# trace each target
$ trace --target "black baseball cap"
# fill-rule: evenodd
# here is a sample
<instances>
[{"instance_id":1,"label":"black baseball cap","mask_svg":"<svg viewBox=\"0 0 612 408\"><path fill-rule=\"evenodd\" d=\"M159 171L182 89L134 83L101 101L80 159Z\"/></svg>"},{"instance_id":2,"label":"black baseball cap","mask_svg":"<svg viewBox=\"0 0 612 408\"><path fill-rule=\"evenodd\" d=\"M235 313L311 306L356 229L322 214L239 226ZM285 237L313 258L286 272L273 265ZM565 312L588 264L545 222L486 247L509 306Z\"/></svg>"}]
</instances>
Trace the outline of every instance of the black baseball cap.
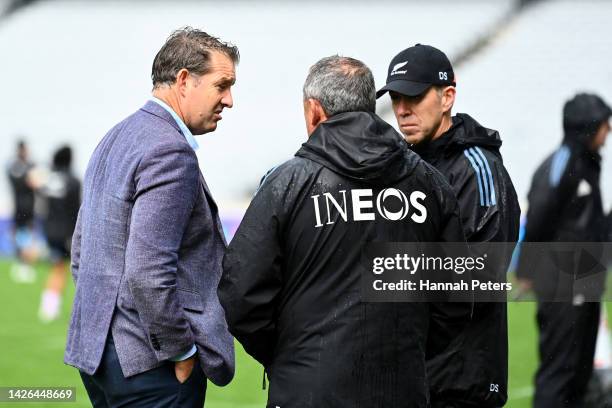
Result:
<instances>
[{"instance_id":1,"label":"black baseball cap","mask_svg":"<svg viewBox=\"0 0 612 408\"><path fill-rule=\"evenodd\" d=\"M387 79L384 87L377 91L376 96L378 98L388 91L394 91L407 96L416 96L421 94L433 85L449 85L456 86L455 77L453 69L449 59L443 52L436 48L428 45L417 44L413 46L402 51L393 58L389 66Z\"/></svg>"},{"instance_id":2,"label":"black baseball cap","mask_svg":"<svg viewBox=\"0 0 612 408\"><path fill-rule=\"evenodd\" d=\"M579 93L570 100L566 102L563 108L563 125L565 137L578 141L584 144L589 142L596 133L602 123L609 120L612 115L612 108L598 95L586 93Z\"/></svg>"}]
</instances>

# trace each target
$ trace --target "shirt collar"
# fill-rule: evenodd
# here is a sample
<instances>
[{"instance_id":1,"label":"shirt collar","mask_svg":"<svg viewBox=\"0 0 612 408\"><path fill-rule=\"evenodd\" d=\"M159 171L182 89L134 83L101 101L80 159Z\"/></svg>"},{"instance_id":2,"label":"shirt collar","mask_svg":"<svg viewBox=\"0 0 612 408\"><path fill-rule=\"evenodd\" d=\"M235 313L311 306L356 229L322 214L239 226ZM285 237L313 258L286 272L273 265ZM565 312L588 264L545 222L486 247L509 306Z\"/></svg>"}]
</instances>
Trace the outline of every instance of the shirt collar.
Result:
<instances>
[{"instance_id":1,"label":"shirt collar","mask_svg":"<svg viewBox=\"0 0 612 408\"><path fill-rule=\"evenodd\" d=\"M158 104L171 114L171 115L181 130L183 134L187 141L194 151L198 149L199 145L192 133L181 119L176 113L173 109L160 99L152 96L151 100Z\"/></svg>"}]
</instances>

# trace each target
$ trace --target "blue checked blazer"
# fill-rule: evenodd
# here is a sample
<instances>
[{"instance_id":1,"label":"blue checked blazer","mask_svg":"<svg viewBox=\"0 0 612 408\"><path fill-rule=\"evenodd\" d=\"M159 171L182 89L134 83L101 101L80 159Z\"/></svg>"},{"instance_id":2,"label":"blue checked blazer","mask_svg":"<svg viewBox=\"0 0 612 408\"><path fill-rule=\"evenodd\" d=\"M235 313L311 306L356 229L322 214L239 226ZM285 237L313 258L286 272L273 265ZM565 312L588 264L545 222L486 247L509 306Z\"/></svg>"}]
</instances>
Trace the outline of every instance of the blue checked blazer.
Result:
<instances>
[{"instance_id":1,"label":"blue checked blazer","mask_svg":"<svg viewBox=\"0 0 612 408\"><path fill-rule=\"evenodd\" d=\"M225 385L232 379L234 372L234 357L233 338L228 332L225 317L216 292L221 273L221 262L226 246L217 208L199 169L197 158L171 115L159 105L152 101L109 131L94 151L85 175L82 202L72 243L72 272L76 289L65 354L65 362L91 375L99 366L107 337L112 333L123 374L127 377L158 367L170 358L187 351L195 344L204 373L216 385Z\"/></svg>"}]
</instances>

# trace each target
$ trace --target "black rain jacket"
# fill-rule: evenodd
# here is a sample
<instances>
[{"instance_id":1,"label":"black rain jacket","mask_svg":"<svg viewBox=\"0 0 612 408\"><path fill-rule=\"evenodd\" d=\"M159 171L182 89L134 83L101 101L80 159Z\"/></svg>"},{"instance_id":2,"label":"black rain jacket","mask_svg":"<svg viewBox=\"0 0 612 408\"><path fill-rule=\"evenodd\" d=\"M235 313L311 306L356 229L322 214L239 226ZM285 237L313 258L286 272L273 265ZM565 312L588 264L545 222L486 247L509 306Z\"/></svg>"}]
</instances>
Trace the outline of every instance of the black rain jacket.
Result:
<instances>
[{"instance_id":1,"label":"black rain jacket","mask_svg":"<svg viewBox=\"0 0 612 408\"><path fill-rule=\"evenodd\" d=\"M424 242L441 241L464 242L457 203L448 184L438 172L409 150L399 134L375 114L361 112L338 114L319 125L293 159L272 170L263 181L226 253L223 264L223 273L218 292L231 332L251 355L265 367L270 382L268 407L427 407L429 402L425 363L428 333L435 333L430 339L440 349L462 329L471 313L472 303L455 304L450 308L432 303L366 303L361 300L360 279L364 267L360 261L362 250L369 242ZM377 210L376 197L384 188L396 188L408 196L416 190L425 194L426 219L421 224L412 220L413 207L407 217L398 221L385 220ZM391 212L394 200L389 198L385 202ZM338 204L326 199L330 194Z\"/></svg>"},{"instance_id":2,"label":"black rain jacket","mask_svg":"<svg viewBox=\"0 0 612 408\"><path fill-rule=\"evenodd\" d=\"M469 242L505 242L510 243L499 261L499 268L489 272L496 274L498 280L504 281L511 259L514 246L518 239L520 219L520 208L513 184L504 166L499 149L502 143L498 132L484 127L467 114L456 114L449 130L432 142L410 146L425 160L445 175L458 200L464 232ZM447 351L447 357L432 354L428 355L428 367L431 384L432 400L437 404L452 403L460 407L502 407L507 400L508 366L508 347L507 308L505 303L491 303L479 302L474 304L474 316L462 336L462 341L456 350Z\"/></svg>"},{"instance_id":3,"label":"black rain jacket","mask_svg":"<svg viewBox=\"0 0 612 408\"><path fill-rule=\"evenodd\" d=\"M566 132L562 145L544 160L534 174L528 197L529 204L523 242L602 242L608 239L609 225L603 210L600 186L601 156L587 148L590 138L586 137L589 122L584 124L584 132ZM529 261L532 257L521 254L529 248L522 247L516 276L531 279L534 283L534 289L539 300L544 301L550 300L567 290L564 285L565 279L560 276L560 270L551 263L543 263L536 268ZM590 271L590 264L586 264L587 269L573 271L577 273L585 273ZM601 284L601 292L605 286L602 279Z\"/></svg>"}]
</instances>

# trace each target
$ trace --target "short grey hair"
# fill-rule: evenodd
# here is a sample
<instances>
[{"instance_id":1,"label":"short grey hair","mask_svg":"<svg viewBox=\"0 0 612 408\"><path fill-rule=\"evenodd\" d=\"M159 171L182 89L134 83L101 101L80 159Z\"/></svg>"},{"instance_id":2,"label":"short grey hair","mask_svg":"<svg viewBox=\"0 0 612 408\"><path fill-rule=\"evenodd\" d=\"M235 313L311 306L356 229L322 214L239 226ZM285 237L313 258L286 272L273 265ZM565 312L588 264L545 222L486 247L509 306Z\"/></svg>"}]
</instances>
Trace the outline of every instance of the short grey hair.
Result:
<instances>
[{"instance_id":1,"label":"short grey hair","mask_svg":"<svg viewBox=\"0 0 612 408\"><path fill-rule=\"evenodd\" d=\"M371 70L362 62L353 58L334 55L320 60L311 67L303 87L303 100L314 99L320 102L326 114L330 116L345 112L375 112L376 102L376 92L374 80Z\"/></svg>"},{"instance_id":2,"label":"short grey hair","mask_svg":"<svg viewBox=\"0 0 612 408\"><path fill-rule=\"evenodd\" d=\"M239 52L237 47L221 40L203 31L186 26L173 32L154 58L151 75L154 88L164 85L172 85L176 80L176 76L181 69L186 69L191 73L199 76L209 72L210 52L215 51L220 52L228 56L235 65L239 62Z\"/></svg>"}]
</instances>

